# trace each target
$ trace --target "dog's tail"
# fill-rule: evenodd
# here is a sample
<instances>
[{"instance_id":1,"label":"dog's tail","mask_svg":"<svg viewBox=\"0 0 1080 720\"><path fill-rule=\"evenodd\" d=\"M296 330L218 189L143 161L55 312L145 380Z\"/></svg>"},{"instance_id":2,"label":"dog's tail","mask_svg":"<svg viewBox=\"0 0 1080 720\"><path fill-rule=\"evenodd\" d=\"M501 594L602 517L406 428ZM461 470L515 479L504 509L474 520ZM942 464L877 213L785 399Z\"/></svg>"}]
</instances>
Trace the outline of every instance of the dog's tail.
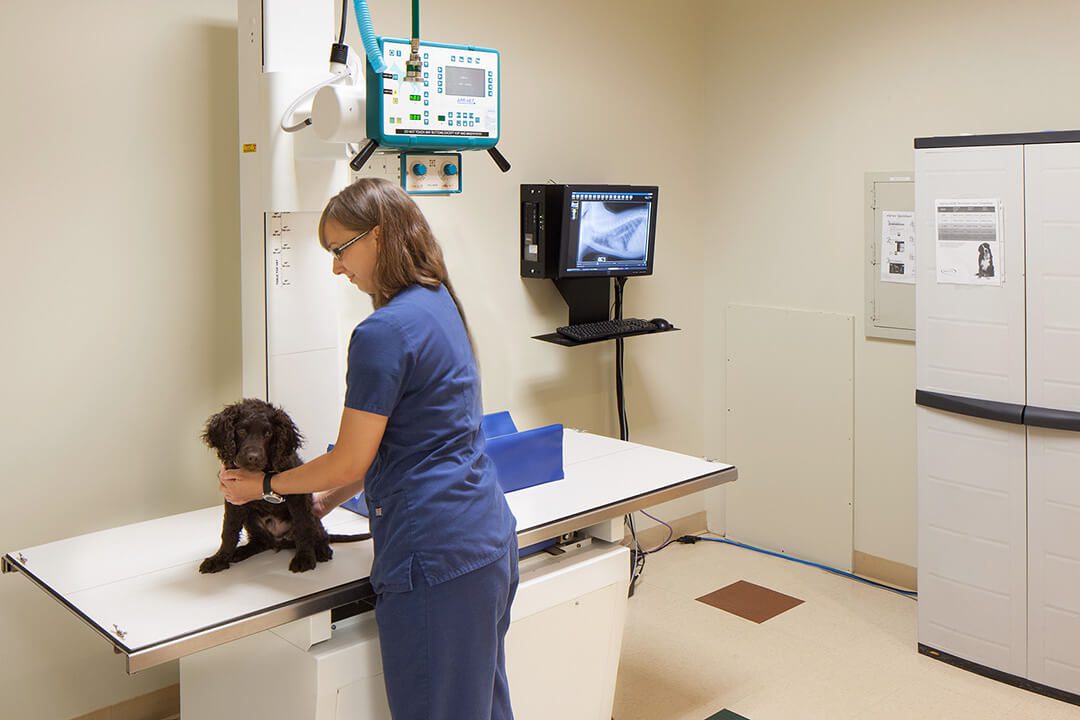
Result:
<instances>
[{"instance_id":1,"label":"dog's tail","mask_svg":"<svg viewBox=\"0 0 1080 720\"><path fill-rule=\"evenodd\" d=\"M328 541L332 543L358 542L367 540L372 537L370 533L363 533L359 534L347 535L332 534L328 534Z\"/></svg>"}]
</instances>

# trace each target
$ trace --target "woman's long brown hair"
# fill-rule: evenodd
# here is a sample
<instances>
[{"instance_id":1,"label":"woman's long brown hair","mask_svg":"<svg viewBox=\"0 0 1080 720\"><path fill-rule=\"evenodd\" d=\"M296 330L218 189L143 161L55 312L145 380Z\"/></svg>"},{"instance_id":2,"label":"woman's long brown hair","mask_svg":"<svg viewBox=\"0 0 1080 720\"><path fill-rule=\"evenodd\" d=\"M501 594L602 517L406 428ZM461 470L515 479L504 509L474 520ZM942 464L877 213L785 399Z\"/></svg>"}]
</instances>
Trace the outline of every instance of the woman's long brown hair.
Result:
<instances>
[{"instance_id":1,"label":"woman's long brown hair","mask_svg":"<svg viewBox=\"0 0 1080 720\"><path fill-rule=\"evenodd\" d=\"M318 230L321 245L327 248L324 229L327 220L333 220L344 228L359 234L379 226L378 247L373 275L374 291L371 295L373 306L377 309L385 305L401 290L416 283L434 289L440 284L446 287L458 310L471 346L475 349L463 308L450 282L442 251L426 219L414 201L399 185L380 178L361 178L330 199L321 216Z\"/></svg>"}]
</instances>

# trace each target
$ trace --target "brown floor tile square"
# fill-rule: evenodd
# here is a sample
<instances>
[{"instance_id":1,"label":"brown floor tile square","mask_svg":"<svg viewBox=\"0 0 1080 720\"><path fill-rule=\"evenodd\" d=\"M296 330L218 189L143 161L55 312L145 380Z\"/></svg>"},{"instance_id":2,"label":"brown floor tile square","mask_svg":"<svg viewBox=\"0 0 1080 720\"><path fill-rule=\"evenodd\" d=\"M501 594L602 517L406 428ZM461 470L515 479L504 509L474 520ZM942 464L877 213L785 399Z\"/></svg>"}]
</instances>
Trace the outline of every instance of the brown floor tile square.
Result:
<instances>
[{"instance_id":1,"label":"brown floor tile square","mask_svg":"<svg viewBox=\"0 0 1080 720\"><path fill-rule=\"evenodd\" d=\"M730 585L698 598L698 601L739 616L757 623L761 623L800 604L804 601L746 581L739 581Z\"/></svg>"}]
</instances>

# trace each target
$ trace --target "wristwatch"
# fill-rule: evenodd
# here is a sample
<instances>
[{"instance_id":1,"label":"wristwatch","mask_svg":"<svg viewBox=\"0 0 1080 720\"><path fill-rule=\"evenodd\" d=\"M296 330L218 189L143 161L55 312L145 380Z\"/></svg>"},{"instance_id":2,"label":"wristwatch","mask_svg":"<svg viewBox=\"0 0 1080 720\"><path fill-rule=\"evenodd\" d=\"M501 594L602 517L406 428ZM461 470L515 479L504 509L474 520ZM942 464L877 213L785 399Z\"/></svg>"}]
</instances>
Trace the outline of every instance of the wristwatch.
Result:
<instances>
[{"instance_id":1,"label":"wristwatch","mask_svg":"<svg viewBox=\"0 0 1080 720\"><path fill-rule=\"evenodd\" d=\"M280 504L286 499L281 495L272 490L271 484L272 478L279 473L276 471L268 471L264 473L263 486L263 500L273 504Z\"/></svg>"}]
</instances>

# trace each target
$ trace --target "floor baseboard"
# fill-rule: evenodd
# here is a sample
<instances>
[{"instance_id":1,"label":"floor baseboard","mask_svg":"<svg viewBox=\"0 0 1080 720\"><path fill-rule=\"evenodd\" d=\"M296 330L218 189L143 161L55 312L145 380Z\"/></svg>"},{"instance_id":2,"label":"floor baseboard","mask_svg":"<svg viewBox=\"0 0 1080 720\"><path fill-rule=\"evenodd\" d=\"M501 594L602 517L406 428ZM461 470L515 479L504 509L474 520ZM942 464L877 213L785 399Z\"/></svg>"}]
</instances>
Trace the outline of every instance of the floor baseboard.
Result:
<instances>
[{"instance_id":1,"label":"floor baseboard","mask_svg":"<svg viewBox=\"0 0 1080 720\"><path fill-rule=\"evenodd\" d=\"M917 591L917 568L858 551L853 552L853 569L855 574L908 590Z\"/></svg>"}]
</instances>

